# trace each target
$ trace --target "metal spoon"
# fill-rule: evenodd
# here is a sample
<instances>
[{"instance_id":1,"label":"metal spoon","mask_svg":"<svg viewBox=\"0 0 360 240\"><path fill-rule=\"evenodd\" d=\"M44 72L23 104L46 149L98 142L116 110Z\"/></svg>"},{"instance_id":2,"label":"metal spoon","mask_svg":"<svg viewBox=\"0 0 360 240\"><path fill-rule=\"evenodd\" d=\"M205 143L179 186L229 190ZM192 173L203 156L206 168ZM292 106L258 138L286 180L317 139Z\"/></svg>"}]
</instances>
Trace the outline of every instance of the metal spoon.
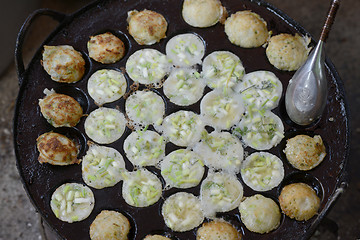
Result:
<instances>
[{"instance_id":1,"label":"metal spoon","mask_svg":"<svg viewBox=\"0 0 360 240\"><path fill-rule=\"evenodd\" d=\"M327 86L327 80L325 75L324 62L324 46L334 20L335 16L340 4L340 0L333 0L321 33L320 39L314 50L310 54L307 60L302 67L299 68L295 73L293 77L289 82L285 97L285 102L286 110L291 120L300 125L308 125L319 118L322 114L326 105L328 89Z\"/></svg>"}]
</instances>

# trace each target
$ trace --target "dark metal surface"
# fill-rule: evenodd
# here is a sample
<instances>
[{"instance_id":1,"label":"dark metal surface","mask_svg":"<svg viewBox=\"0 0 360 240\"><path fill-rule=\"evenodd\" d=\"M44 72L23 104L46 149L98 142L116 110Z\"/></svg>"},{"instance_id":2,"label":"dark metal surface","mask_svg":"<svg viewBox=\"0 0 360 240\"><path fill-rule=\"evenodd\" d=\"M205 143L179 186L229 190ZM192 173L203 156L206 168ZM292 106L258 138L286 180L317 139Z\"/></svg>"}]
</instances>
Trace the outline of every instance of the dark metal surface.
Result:
<instances>
[{"instance_id":1,"label":"dark metal surface","mask_svg":"<svg viewBox=\"0 0 360 240\"><path fill-rule=\"evenodd\" d=\"M40 134L50 131L59 131L79 141L84 146L78 157L85 155L86 148L85 141L89 140L84 133L84 117L75 128L53 129L41 115L38 105L38 99L43 97L43 88L51 88L73 96L83 103L85 113L89 113L97 107L87 95L87 80L92 73L101 68L109 68L122 69L129 55L139 49L146 48L137 44L128 33L126 19L128 10L151 9L164 15L169 24L166 38L159 43L148 47L157 49L164 53L166 43L172 36L186 32L196 32L206 41L206 55L216 50L228 50L239 56L247 72L258 70L268 70L274 72L282 82L285 90L293 73L276 70L267 60L264 48L244 49L231 44L226 37L222 24L218 24L213 27L202 29L191 27L184 22L181 16L182 1L174 0L145 0L140 2L120 0L95 1L73 15L49 14L47 10L39 10L38 14L34 13L33 17L43 13L60 20L60 25L43 43L49 45L71 45L83 54L86 64L86 72L82 80L73 84L63 84L52 81L40 64L42 45L25 71L22 61L21 47L27 29L34 18L29 18L19 33L16 58L21 87L16 105L14 121L14 143L18 169L24 185L29 197L44 219L61 236L66 239L89 239L89 226L99 212L104 209L118 210L128 216L132 226L129 239L142 239L146 234L154 232L167 233L180 239L195 239L196 229L183 233L175 233L166 227L160 213L162 204L168 196L180 190L175 188L163 192L163 198L157 203L147 208L135 208L126 204L121 195L122 182L113 187L99 190L93 189L96 203L92 214L85 220L70 224L58 220L51 211L49 202L52 193L60 185L67 182L76 182L83 183L80 164L63 167L40 164L37 160L36 139ZM298 222L283 215L280 227L270 233L262 235L250 233L241 222L237 208L231 212L218 215L234 224L244 235L244 239L295 239L308 239L314 230L348 182L345 169L349 148L349 134L348 115L342 83L332 63L327 58L326 65L326 75L328 80L329 94L326 108L320 120L308 127L301 127L291 122L286 114L284 103L284 91L279 107L273 111L282 118L285 128L285 139L276 147L268 151L283 159L285 170L285 179L280 186L263 194L276 200L282 186L290 182L303 181L313 186L321 197L320 214L305 222ZM311 171L301 172L291 167L283 153L286 139L299 133L320 134L325 142L328 154L323 163ZM282 32L307 34L305 30L283 13L263 1L232 0L222 0L230 14L240 10L250 9L259 14L267 21L269 30L275 35ZM105 66L90 59L87 54L86 44L90 36L104 31L110 31L122 38L128 47L127 55L117 63ZM132 132L127 128L124 134L117 142L108 145L115 148L125 156L122 148L123 140ZM166 115L183 108L167 102ZM108 107L119 107L124 111L124 99L104 105ZM245 197L256 193L243 184ZM187 108L199 113L199 103ZM173 144L167 144L166 153L177 148ZM186 190L199 195L199 186ZM134 169L125 157L127 170ZM160 177L158 169L148 168ZM244 148L249 154L255 150ZM162 95L162 89L157 90ZM133 82L126 76L130 83Z\"/></svg>"}]
</instances>

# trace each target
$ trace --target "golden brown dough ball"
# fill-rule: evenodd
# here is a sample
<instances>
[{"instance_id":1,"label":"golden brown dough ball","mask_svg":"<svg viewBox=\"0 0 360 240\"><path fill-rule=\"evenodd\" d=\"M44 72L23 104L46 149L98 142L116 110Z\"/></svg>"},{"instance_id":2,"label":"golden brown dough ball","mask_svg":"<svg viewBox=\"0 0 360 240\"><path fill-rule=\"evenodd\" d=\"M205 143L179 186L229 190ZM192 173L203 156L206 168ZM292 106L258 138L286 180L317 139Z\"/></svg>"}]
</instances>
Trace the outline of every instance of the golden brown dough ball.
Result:
<instances>
[{"instance_id":1,"label":"golden brown dough ball","mask_svg":"<svg viewBox=\"0 0 360 240\"><path fill-rule=\"evenodd\" d=\"M315 191L308 185L304 183L294 183L288 185L283 188L279 197L279 201L282 212L286 214L289 218L294 218L299 221L307 220L313 217L317 212L320 206L320 200Z\"/></svg>"},{"instance_id":2,"label":"golden brown dough ball","mask_svg":"<svg viewBox=\"0 0 360 240\"><path fill-rule=\"evenodd\" d=\"M41 163L49 163L53 165L68 165L81 162L77 158L78 148L74 142L65 136L61 134L53 132L48 132L41 135L37 139L37 148L40 154L39 153L38 161Z\"/></svg>"},{"instance_id":3,"label":"golden brown dough ball","mask_svg":"<svg viewBox=\"0 0 360 240\"><path fill-rule=\"evenodd\" d=\"M250 197L246 197L240 204L239 209L241 219L244 224L250 231L262 234L267 233L276 229L280 225L281 215L279 207L275 201L270 198L264 196L260 194L257 194Z\"/></svg>"},{"instance_id":4,"label":"golden brown dough ball","mask_svg":"<svg viewBox=\"0 0 360 240\"><path fill-rule=\"evenodd\" d=\"M269 33L267 29L267 23L257 14L250 11L240 11L231 15L225 22L225 32L229 38L230 42L241 47L247 48L251 48L258 47L262 45L266 42L269 37Z\"/></svg>"},{"instance_id":5,"label":"golden brown dough ball","mask_svg":"<svg viewBox=\"0 0 360 240\"><path fill-rule=\"evenodd\" d=\"M266 49L266 54L269 61L275 67L280 70L293 71L298 69L304 64L311 49L307 46L310 42L310 37L302 37L297 34L294 36L290 34L280 34L270 38L269 43Z\"/></svg>"},{"instance_id":6,"label":"golden brown dough ball","mask_svg":"<svg viewBox=\"0 0 360 240\"><path fill-rule=\"evenodd\" d=\"M67 95L56 93L54 91L50 91L46 89L44 92L47 96L43 99L39 99L39 104L41 112L46 120L54 127L74 127L80 120L83 115L83 111L79 103L73 98Z\"/></svg>"},{"instance_id":7,"label":"golden brown dough ball","mask_svg":"<svg viewBox=\"0 0 360 240\"><path fill-rule=\"evenodd\" d=\"M226 9L224 8L219 0L185 0L183 4L182 15L185 22L194 27L198 27L203 28L212 26L219 22L223 23L227 15Z\"/></svg>"},{"instance_id":8,"label":"golden brown dough ball","mask_svg":"<svg viewBox=\"0 0 360 240\"><path fill-rule=\"evenodd\" d=\"M286 147L284 151L288 160L293 167L297 169L307 171L305 170L310 170L319 165L326 156L326 150L322 140L321 136L317 135L312 138L312 137L305 135L298 135L288 140L287 141Z\"/></svg>"},{"instance_id":9,"label":"golden brown dough ball","mask_svg":"<svg viewBox=\"0 0 360 240\"><path fill-rule=\"evenodd\" d=\"M82 56L80 52L76 51L72 46L64 45L60 46L44 46L42 64L46 72L50 75L52 80L59 82L71 83L79 81L83 76L85 72L85 61Z\"/></svg>"},{"instance_id":10,"label":"golden brown dough ball","mask_svg":"<svg viewBox=\"0 0 360 240\"><path fill-rule=\"evenodd\" d=\"M129 232L131 227L129 221L124 215L120 213L115 211L104 210L99 214L97 215L95 219L90 226L90 236L91 240L127 240L129 236L127 236Z\"/></svg>"},{"instance_id":11,"label":"golden brown dough ball","mask_svg":"<svg viewBox=\"0 0 360 240\"><path fill-rule=\"evenodd\" d=\"M135 40L138 44L143 45L151 45L157 42L166 37L167 26L167 22L163 15L153 11L144 9L146 10L140 11L135 10L128 12L128 18L127 20L129 25L128 28L130 34Z\"/></svg>"},{"instance_id":12,"label":"golden brown dough ball","mask_svg":"<svg viewBox=\"0 0 360 240\"><path fill-rule=\"evenodd\" d=\"M242 239L242 236L240 232L234 227L229 223L222 220L216 220L209 222L205 223L197 230L197 234L196 239L199 240L238 240Z\"/></svg>"},{"instance_id":13,"label":"golden brown dough ball","mask_svg":"<svg viewBox=\"0 0 360 240\"><path fill-rule=\"evenodd\" d=\"M90 57L96 61L105 64L109 64L114 63L120 60L125 54L125 46L123 42L117 37L109 32L108 32L94 36L91 36L89 41L87 45L89 54Z\"/></svg>"}]
</instances>

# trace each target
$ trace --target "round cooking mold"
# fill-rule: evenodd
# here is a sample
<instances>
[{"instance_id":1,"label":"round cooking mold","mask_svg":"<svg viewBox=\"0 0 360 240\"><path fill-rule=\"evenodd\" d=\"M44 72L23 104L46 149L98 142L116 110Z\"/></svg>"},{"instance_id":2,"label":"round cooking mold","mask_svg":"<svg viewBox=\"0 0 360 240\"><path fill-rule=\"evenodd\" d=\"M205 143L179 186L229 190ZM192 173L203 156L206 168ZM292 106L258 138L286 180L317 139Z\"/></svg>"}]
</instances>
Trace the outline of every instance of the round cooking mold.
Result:
<instances>
[{"instance_id":1,"label":"round cooking mold","mask_svg":"<svg viewBox=\"0 0 360 240\"><path fill-rule=\"evenodd\" d=\"M84 91L77 87L69 85L60 85L53 88L56 93L59 93L67 95L75 99L80 105L83 110L83 112L84 114L88 113L89 107L89 100L87 96L84 92Z\"/></svg>"},{"instance_id":2,"label":"round cooking mold","mask_svg":"<svg viewBox=\"0 0 360 240\"><path fill-rule=\"evenodd\" d=\"M295 172L291 174L290 174L284 178L284 179L277 189L277 196L280 196L282 189L287 185L294 183L304 183L308 185L314 189L321 202L323 201L324 193L324 189L322 183L314 176L308 173L304 172Z\"/></svg>"}]
</instances>

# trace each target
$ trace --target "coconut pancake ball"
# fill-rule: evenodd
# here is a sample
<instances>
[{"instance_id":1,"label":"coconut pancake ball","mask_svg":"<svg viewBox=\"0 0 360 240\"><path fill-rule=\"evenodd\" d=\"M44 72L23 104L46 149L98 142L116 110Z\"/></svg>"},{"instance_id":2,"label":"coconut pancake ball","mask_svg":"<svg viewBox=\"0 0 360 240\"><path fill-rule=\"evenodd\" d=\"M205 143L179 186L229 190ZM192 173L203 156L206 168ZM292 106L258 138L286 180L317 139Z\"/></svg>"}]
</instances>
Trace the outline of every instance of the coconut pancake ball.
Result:
<instances>
[{"instance_id":1,"label":"coconut pancake ball","mask_svg":"<svg viewBox=\"0 0 360 240\"><path fill-rule=\"evenodd\" d=\"M309 37L302 37L298 34L292 35L283 33L270 38L268 45L266 49L266 55L270 63L278 69L288 71L294 71L300 68L304 64L311 49L308 46L311 40Z\"/></svg>"},{"instance_id":2,"label":"coconut pancake ball","mask_svg":"<svg viewBox=\"0 0 360 240\"><path fill-rule=\"evenodd\" d=\"M161 39L166 37L167 22L163 15L153 11L144 9L146 10L140 11L134 10L128 12L128 18L127 20L129 25L128 28L130 34L135 40L138 44L143 45L151 45L155 43L160 41Z\"/></svg>"},{"instance_id":3,"label":"coconut pancake ball","mask_svg":"<svg viewBox=\"0 0 360 240\"><path fill-rule=\"evenodd\" d=\"M183 4L182 15L185 22L194 27L198 27L202 28L209 27L215 25L218 21L223 22L223 21L227 14L225 7L224 8L219 0L185 0Z\"/></svg>"},{"instance_id":4,"label":"coconut pancake ball","mask_svg":"<svg viewBox=\"0 0 360 240\"><path fill-rule=\"evenodd\" d=\"M269 36L269 33L267 29L267 23L257 14L253 12L249 11L240 11L231 15L225 22L225 32L229 38L230 42L241 47L248 48L260 47L262 45L266 42Z\"/></svg>"},{"instance_id":5,"label":"coconut pancake ball","mask_svg":"<svg viewBox=\"0 0 360 240\"><path fill-rule=\"evenodd\" d=\"M117 37L109 32L108 32L94 36L91 36L87 44L89 56L96 61L105 64L109 64L114 63L120 60L125 54L125 46L123 42Z\"/></svg>"}]
</instances>

